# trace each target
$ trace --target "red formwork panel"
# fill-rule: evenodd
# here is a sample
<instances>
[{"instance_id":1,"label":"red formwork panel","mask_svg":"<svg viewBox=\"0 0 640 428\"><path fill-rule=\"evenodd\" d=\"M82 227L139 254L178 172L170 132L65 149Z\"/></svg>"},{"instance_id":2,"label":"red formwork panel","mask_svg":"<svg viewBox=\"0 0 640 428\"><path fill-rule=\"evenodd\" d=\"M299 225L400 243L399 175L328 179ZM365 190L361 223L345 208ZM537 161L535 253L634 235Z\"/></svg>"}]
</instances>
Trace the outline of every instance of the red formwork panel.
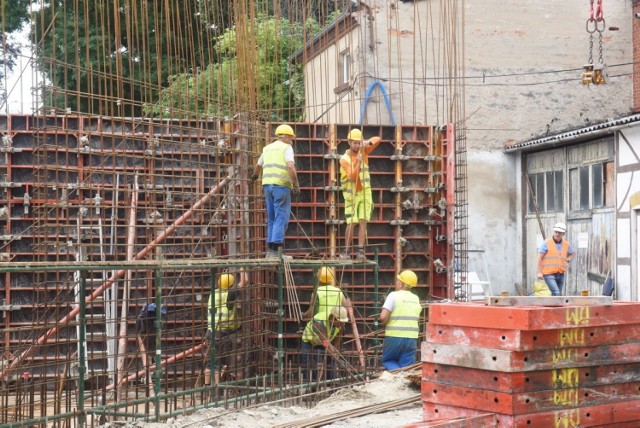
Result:
<instances>
[{"instance_id":1,"label":"red formwork panel","mask_svg":"<svg viewBox=\"0 0 640 428\"><path fill-rule=\"evenodd\" d=\"M640 362L640 342L592 347L586 347L547 349L526 351L513 351L476 347L465 345L457 345L423 342L421 349L421 362L445 364L501 372L511 372L544 370L590 366L607 364Z\"/></svg>"},{"instance_id":2,"label":"red formwork panel","mask_svg":"<svg viewBox=\"0 0 640 428\"><path fill-rule=\"evenodd\" d=\"M505 393L461 386L441 384L430 382L422 382L422 399L426 402L455 406L464 403L464 407L486 412L513 415L518 415L567 409L579 407L592 406L628 401L638 398L638 394L640 383L634 382L586 387L558 388L542 391L519 393Z\"/></svg>"},{"instance_id":3,"label":"red formwork panel","mask_svg":"<svg viewBox=\"0 0 640 428\"><path fill-rule=\"evenodd\" d=\"M640 363L628 364L616 364L526 372L499 372L440 364L422 363L423 373L423 381L453 385L462 385L466 387L506 393L519 393L540 391L573 386L587 387L634 382L640 382Z\"/></svg>"},{"instance_id":4,"label":"red formwork panel","mask_svg":"<svg viewBox=\"0 0 640 428\"><path fill-rule=\"evenodd\" d=\"M640 324L625 324L566 328L550 330L516 330L497 328L482 328L437 324L430 320L427 329L428 342L453 344L519 351L524 351L536 349L546 349L562 347L589 346L617 344L639 341L640 336Z\"/></svg>"},{"instance_id":5,"label":"red formwork panel","mask_svg":"<svg viewBox=\"0 0 640 428\"><path fill-rule=\"evenodd\" d=\"M640 426L640 399L631 401L622 402L560 410L519 415L495 414L497 425L502 428L549 428L606 427L626 428ZM482 415L486 412L461 407L423 402L423 419L429 422L444 419L449 419Z\"/></svg>"},{"instance_id":6,"label":"red formwork panel","mask_svg":"<svg viewBox=\"0 0 640 428\"><path fill-rule=\"evenodd\" d=\"M513 330L540 330L625 324L640 324L640 302L615 302L611 305L595 306L571 306L551 307L529 306L507 307L488 306L482 303L464 303L439 303L431 304L429 308L430 322L436 324L483 328L494 328L498 326L503 326Z\"/></svg>"}]
</instances>

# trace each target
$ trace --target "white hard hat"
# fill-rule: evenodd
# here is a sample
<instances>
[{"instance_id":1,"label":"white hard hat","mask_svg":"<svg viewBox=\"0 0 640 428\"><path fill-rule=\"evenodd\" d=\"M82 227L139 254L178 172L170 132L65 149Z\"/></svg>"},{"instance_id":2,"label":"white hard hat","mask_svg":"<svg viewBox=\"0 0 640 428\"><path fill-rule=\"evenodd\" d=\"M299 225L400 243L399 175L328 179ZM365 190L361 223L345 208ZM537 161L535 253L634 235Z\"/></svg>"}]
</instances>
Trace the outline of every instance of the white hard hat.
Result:
<instances>
[{"instance_id":1,"label":"white hard hat","mask_svg":"<svg viewBox=\"0 0 640 428\"><path fill-rule=\"evenodd\" d=\"M566 233L566 225L560 221L553 226L553 231L557 232Z\"/></svg>"},{"instance_id":2,"label":"white hard hat","mask_svg":"<svg viewBox=\"0 0 640 428\"><path fill-rule=\"evenodd\" d=\"M335 319L341 322L347 322L349 321L347 309L343 306L335 306L330 311L331 315L333 315Z\"/></svg>"}]
</instances>

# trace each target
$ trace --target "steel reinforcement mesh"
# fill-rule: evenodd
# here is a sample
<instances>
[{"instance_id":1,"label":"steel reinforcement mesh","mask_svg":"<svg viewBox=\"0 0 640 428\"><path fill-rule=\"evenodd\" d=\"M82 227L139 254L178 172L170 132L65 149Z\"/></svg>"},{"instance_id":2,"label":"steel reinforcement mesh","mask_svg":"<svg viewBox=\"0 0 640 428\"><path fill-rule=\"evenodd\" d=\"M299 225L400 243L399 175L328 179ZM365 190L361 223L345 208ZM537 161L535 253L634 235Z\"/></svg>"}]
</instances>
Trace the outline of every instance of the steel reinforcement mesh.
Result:
<instances>
[{"instance_id":1,"label":"steel reinforcement mesh","mask_svg":"<svg viewBox=\"0 0 640 428\"><path fill-rule=\"evenodd\" d=\"M235 120L156 120L95 116L0 116L0 130L3 134L0 222L3 226L0 279L3 351L0 370L3 387L0 423L45 424L38 419L58 416L60 421L88 418L94 425L105 419L168 416L199 406L222 404L235 406L287 397L298 399L314 385L306 385L300 366L300 335L318 267L334 265L341 287L354 303L353 322L346 328L333 383L354 382L378 364L383 329L374 320L400 269L414 269L420 281L416 291L423 301L452 295L453 204L452 127L406 126L364 126L364 137L380 136L384 142L370 155L374 208L367 232L367 263L335 262L335 255L344 250L344 207L339 185L339 157L346 151L349 125L294 124L296 163L302 191L299 201L294 202L284 250L295 258L290 266L264 259L265 216L260 185L248 179L265 141L271 138L273 127ZM205 339L208 297L220 274L233 273L241 290L238 300L242 325L233 340L214 348ZM156 313L147 311L155 303Z\"/></svg>"}]
</instances>

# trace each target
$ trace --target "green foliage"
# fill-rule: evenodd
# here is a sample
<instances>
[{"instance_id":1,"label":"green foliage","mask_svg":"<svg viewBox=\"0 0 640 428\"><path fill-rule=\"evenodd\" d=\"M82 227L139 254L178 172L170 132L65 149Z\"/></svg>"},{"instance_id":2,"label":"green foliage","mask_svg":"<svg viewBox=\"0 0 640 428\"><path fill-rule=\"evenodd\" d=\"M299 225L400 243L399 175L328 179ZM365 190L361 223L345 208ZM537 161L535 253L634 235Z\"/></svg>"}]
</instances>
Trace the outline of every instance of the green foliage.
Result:
<instances>
[{"instance_id":1,"label":"green foliage","mask_svg":"<svg viewBox=\"0 0 640 428\"><path fill-rule=\"evenodd\" d=\"M216 28L226 23L223 19L208 21L214 16L221 16L220 11L204 8L207 3L200 0L182 0L178 2L151 1L145 2L119 2L120 8L114 9L114 0L79 0L72 2L61 0L52 0L45 3L33 22L31 39L42 42L37 45L38 63L51 83L51 89L45 93L44 105L48 107L67 108L76 111L115 115L140 115L143 105L157 99L159 89L168 84L168 75L200 67L207 62L203 57L210 39L216 36Z\"/></svg>"},{"instance_id":2,"label":"green foliage","mask_svg":"<svg viewBox=\"0 0 640 428\"><path fill-rule=\"evenodd\" d=\"M9 34L21 29L28 20L29 16L29 8L30 0L0 0L0 14L3 18L0 28L0 78L3 77L3 71L5 66L11 71L15 65L15 61L19 52L19 47L8 38Z\"/></svg>"},{"instance_id":3,"label":"green foliage","mask_svg":"<svg viewBox=\"0 0 640 428\"><path fill-rule=\"evenodd\" d=\"M310 21L304 24L291 22L285 19L261 15L253 22L249 22L247 31L251 36L239 37L239 26L228 29L216 39L215 50L218 56L218 62L210 64L204 70L194 73L183 73L172 76L170 86L162 91L158 102L149 109L154 113L165 116L178 117L196 114L216 116L228 116L241 111L258 112L259 119L274 121L293 121L301 118L304 99L301 65L290 65L287 58L302 46L305 34L313 34L320 29L316 22ZM255 46L244 46L255 42Z\"/></svg>"}]
</instances>

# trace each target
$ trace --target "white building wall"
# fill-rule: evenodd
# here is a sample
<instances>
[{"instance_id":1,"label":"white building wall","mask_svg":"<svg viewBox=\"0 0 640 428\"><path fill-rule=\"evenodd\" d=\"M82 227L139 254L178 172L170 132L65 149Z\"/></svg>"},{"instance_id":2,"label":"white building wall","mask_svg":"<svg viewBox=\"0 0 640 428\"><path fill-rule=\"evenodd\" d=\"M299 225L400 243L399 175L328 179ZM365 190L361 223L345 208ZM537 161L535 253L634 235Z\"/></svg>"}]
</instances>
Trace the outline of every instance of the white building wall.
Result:
<instances>
[{"instance_id":1,"label":"white building wall","mask_svg":"<svg viewBox=\"0 0 640 428\"><path fill-rule=\"evenodd\" d=\"M589 36L585 28L589 11L587 2L544 0L533 1L495 0L456 2L437 2L422 0L411 2L374 0L364 2L368 7L356 13L361 24L356 31L360 36L350 36L351 43L358 43L357 71L351 105L340 104L335 113L324 116L321 122L353 123L358 121L360 107L366 87L377 78L384 84L389 93L396 122L406 124L441 124L449 121L458 96L465 96L469 197L469 249L483 249L492 256L488 258L490 274L495 289L516 292L514 284L523 282L522 264L517 248L523 245L523 230L518 218L521 189L516 184L516 156L502 154L505 144L527 140L629 114L631 110L632 90L631 71L632 53L631 28L633 17L631 0L606 3L605 16L607 28L602 37L603 59L609 66L609 83L599 86L583 86L580 81L583 66L589 58ZM366 124L389 124L390 118L380 97L374 97L367 109ZM439 7L444 4L465 4L464 19L451 10L446 10L448 19L441 19ZM324 100L314 95L308 102L327 106L337 99L328 88L321 91L328 96ZM459 93L453 79L442 80L445 75L465 82L465 94ZM464 48L464 76L456 76L456 69ZM314 73L307 87L323 85L324 79ZM598 40L596 36L593 54L598 61ZM464 32L458 31L464 22ZM608 31L615 26L619 31Z\"/></svg>"}]
</instances>

